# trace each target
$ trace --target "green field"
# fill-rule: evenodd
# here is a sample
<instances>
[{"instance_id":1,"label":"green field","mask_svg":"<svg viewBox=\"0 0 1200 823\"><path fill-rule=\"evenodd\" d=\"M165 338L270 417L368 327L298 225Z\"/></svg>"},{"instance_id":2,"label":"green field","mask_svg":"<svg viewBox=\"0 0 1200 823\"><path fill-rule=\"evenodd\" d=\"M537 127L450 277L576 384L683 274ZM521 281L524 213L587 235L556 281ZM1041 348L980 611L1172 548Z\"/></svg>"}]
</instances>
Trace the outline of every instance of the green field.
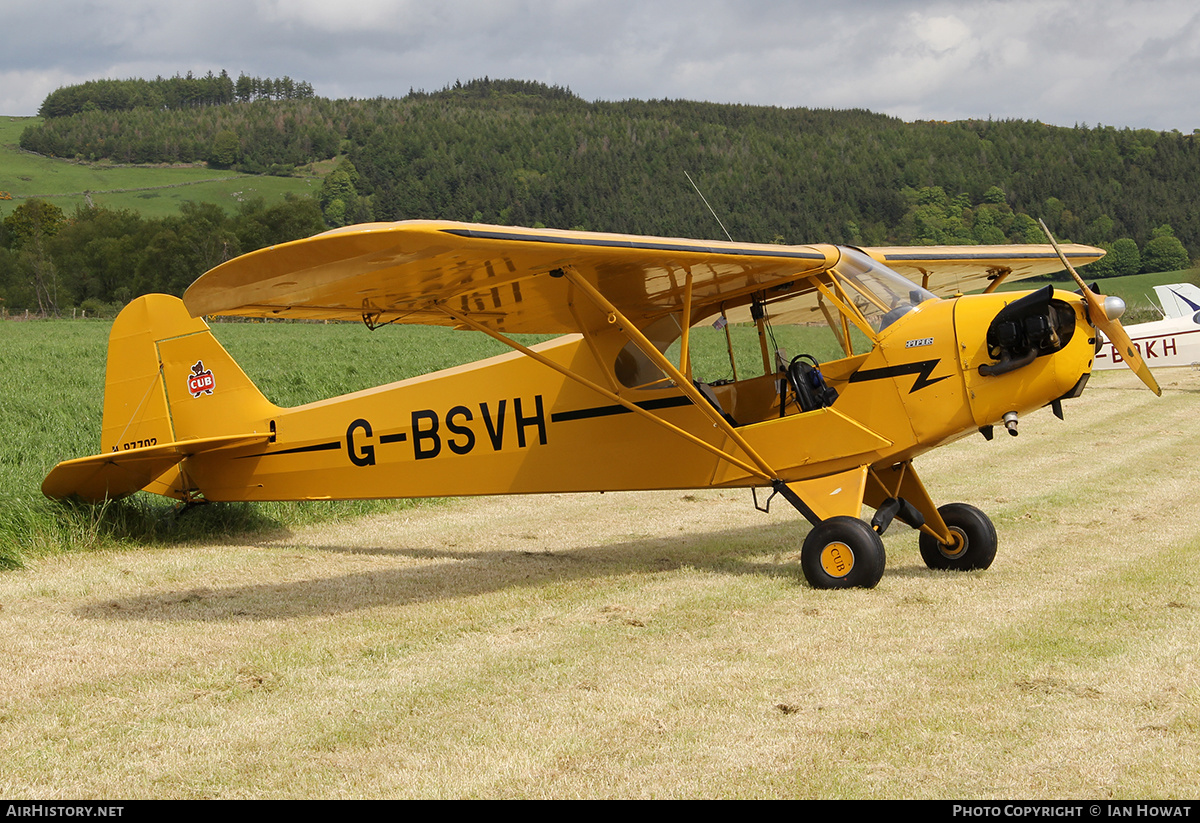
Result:
<instances>
[{"instance_id":1,"label":"green field","mask_svg":"<svg viewBox=\"0 0 1200 823\"><path fill-rule=\"evenodd\" d=\"M1102 294L1119 296L1127 303L1127 313L1121 320L1126 326L1161 319L1158 303L1153 291L1154 286L1185 282L1200 283L1200 269L1191 269L1167 272L1148 273L1095 280L1088 278L1086 266L1079 273L1088 284L1097 283ZM998 291L1021 291L1044 287L1048 281L1038 280L1025 280L1000 285ZM1073 280L1057 279L1051 282L1055 288L1074 292L1077 287Z\"/></svg>"},{"instance_id":2,"label":"green field","mask_svg":"<svg viewBox=\"0 0 1200 823\"><path fill-rule=\"evenodd\" d=\"M911 531L897 524L885 536L889 569L876 590L818 591L805 587L796 558L807 524L784 505L760 515L745 490L499 497L425 503L214 504L182 512L147 494L106 506L71 506L44 500L38 484L55 461L96 451L108 321L0 321L0 564L0 624L7 669L0 679L0 795L17 798L498 797L1065 798L1188 798L1200 791L1200 537L1187 511L1200 471L1185 449L1200 372L1176 369L1159 374L1165 393L1157 399L1126 372L1099 372L1060 422L1047 409L1023 417L1020 438L967 438L921 457L922 477L938 501L966 501L988 510L1001 538L997 562L986 572L955 574L926 569ZM490 337L438 328L292 323L220 323L213 331L272 401L290 406L502 352ZM724 335L706 332L696 343L697 372L719 374ZM737 327L735 348L754 362L754 329ZM812 340L779 329L779 342L825 356Z\"/></svg>"},{"instance_id":3,"label":"green field","mask_svg":"<svg viewBox=\"0 0 1200 823\"><path fill-rule=\"evenodd\" d=\"M57 461L94 454L98 449L109 321L32 320L0 322L0 426L4 431L0 451L0 566L20 565L27 558L78 548L92 548L124 543L188 540L202 534L268 530L318 519L343 517L395 507L392 503L212 505L176 518L172 502L144 493L106 507L64 505L44 500L39 489L42 479ZM422 327L383 329L373 333L358 325L219 323L214 332L267 396L279 405L291 406L366 388L498 353L500 346L483 335Z\"/></svg>"},{"instance_id":4,"label":"green field","mask_svg":"<svg viewBox=\"0 0 1200 823\"><path fill-rule=\"evenodd\" d=\"M1135 801L1193 798L1200 791L1200 530L1190 515L1200 471L1189 450L1200 371L1161 370L1159 399L1126 372L1097 372L1060 421L1047 408L1022 417L1020 437L966 437L919 458L923 481L938 502L965 501L985 509L996 524L1001 548L990 570L960 574L931 571L921 562L914 533L897 523L885 536L888 570L874 590L818 591L805 586L797 558L808 524L782 503L763 516L743 489L500 497L421 502L216 504L184 510L146 493L100 507L48 501L39 485L54 463L98 451L109 320L0 321L0 711L0 795L15 798L964 798L1096 798L1131 811ZM418 326L240 322L214 324L214 333L271 401L290 407L507 351L485 335ZM165 217L187 199L232 208L240 198L313 191L316 179L231 176L203 168L143 168L84 165L21 153L13 147L28 119L0 118L0 191L46 197L68 212L85 201ZM1125 323L1146 321L1152 285L1196 279L1189 270L1104 280L1100 288L1129 302ZM693 343L697 377L728 378L723 335L705 328ZM835 350L803 329L779 328L777 344L827 359ZM732 330L740 368L758 361L756 334L745 325ZM0 218L22 200L0 201Z\"/></svg>"},{"instance_id":5,"label":"green field","mask_svg":"<svg viewBox=\"0 0 1200 823\"><path fill-rule=\"evenodd\" d=\"M321 184L316 176L279 177L248 175L196 166L163 167L121 166L103 163L79 163L64 159L43 157L20 150L18 143L22 130L38 119L1 116L0 121L0 191L8 192L14 199L0 201L0 220L27 198L36 197L53 203L69 214L86 203L84 192L88 192L94 205L116 210L129 209L149 218L159 218L177 214L180 204L186 201L215 204L230 212L243 200L262 197L269 205L283 198L286 193L314 194Z\"/></svg>"}]
</instances>

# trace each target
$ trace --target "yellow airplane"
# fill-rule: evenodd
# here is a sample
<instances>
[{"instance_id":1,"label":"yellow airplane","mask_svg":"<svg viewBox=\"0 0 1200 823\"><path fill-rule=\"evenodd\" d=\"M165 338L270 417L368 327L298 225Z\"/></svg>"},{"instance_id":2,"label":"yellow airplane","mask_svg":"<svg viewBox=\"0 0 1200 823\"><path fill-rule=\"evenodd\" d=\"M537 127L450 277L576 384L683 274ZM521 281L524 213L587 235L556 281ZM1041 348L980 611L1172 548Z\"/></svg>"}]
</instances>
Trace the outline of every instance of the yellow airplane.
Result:
<instances>
[{"instance_id":1,"label":"yellow airplane","mask_svg":"<svg viewBox=\"0 0 1200 823\"><path fill-rule=\"evenodd\" d=\"M98 501L144 490L190 502L378 498L722 487L764 489L793 505L813 525L802 545L801 567L815 588L873 587L885 569L882 533L895 518L919 530L922 557L934 569L986 569L996 553L996 531L987 516L968 504L935 505L912 463L924 451L1002 423L1015 435L1018 415L1079 395L1091 371L1098 327L1120 347L1119 306L1087 290L1000 294L992 291L1003 279L1025 277L1099 259L1103 252L1086 246L994 246L855 249L830 245L780 246L422 221L352 226L244 255L203 274L180 299L152 294L133 301L115 321L110 336L100 455L61 462L43 482L45 495ZM416 323L482 331L512 348L506 355L295 408L280 408L266 399L213 337L202 317L227 314L256 317L354 320L369 326ZM752 323L758 338L754 372L705 384L692 370L693 327ZM819 324L832 330L844 356L819 364L803 353L791 358L770 343L776 324ZM1153 378L1126 337L1126 360L1157 393ZM513 336L527 333L565 335L528 347ZM864 504L876 510L870 522L860 519Z\"/></svg>"}]
</instances>

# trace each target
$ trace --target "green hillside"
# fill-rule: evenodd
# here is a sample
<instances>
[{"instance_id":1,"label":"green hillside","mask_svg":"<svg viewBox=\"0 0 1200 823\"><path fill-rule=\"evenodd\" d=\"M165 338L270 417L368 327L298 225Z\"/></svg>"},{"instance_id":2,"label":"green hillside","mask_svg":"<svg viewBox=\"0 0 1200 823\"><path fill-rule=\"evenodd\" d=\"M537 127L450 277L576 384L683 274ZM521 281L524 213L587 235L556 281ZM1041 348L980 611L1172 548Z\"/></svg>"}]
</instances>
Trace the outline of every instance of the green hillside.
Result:
<instances>
[{"instance_id":1,"label":"green hillside","mask_svg":"<svg viewBox=\"0 0 1200 823\"><path fill-rule=\"evenodd\" d=\"M1061 237L1101 246L1129 239L1143 252L1154 239L1159 247L1180 243L1189 255L1200 256L1200 217L1189 197L1200 179L1200 141L1194 135L1102 126L1065 128L1021 120L910 123L864 110L823 110L665 100L585 101L566 89L527 81L482 79L392 100L266 99L178 108L105 110L97 103L29 127L19 136L22 147L45 155L130 164L207 162L215 167L285 175L337 157L348 161L336 190L322 193L326 219L334 225L368 219L442 218L652 234L711 236L720 231L684 174L693 176L734 237L751 242L966 243L1030 240L1040 217Z\"/></svg>"},{"instance_id":2,"label":"green hillside","mask_svg":"<svg viewBox=\"0 0 1200 823\"><path fill-rule=\"evenodd\" d=\"M0 189L13 197L0 203L0 309L56 313L89 302L93 309L115 306L148 289L177 293L207 268L247 251L349 223L424 218L705 238L724 234L689 179L689 174L735 239L760 242L898 245L1044 242L1037 218L1044 219L1059 239L1101 246L1110 252L1086 274L1099 279L1187 268L1200 253L1200 215L1190 197L1200 183L1200 137L1172 132L1091 127L1062 128L1019 121L908 122L863 110L820 110L671 101L588 102L560 87L519 80L478 80L394 99L338 100L255 91L249 77L244 96L225 74L210 78L174 78L158 86L137 81L106 81L55 91L55 117L0 120ZM188 81L211 85L225 96L184 99ZM139 106L145 95L169 92L177 106Z\"/></svg>"},{"instance_id":3,"label":"green hillside","mask_svg":"<svg viewBox=\"0 0 1200 823\"><path fill-rule=\"evenodd\" d=\"M28 127L42 122L40 118L0 116L0 191L7 192L15 199L0 201L0 220L27 198L36 197L53 203L68 213L86 205L85 192L89 193L93 206L115 210L131 209L147 217L164 217L178 213L180 205L186 201L214 204L228 211L248 199L262 196L268 203L280 201L286 193L313 195L321 183L311 174L294 177L249 175L226 170L213 170L202 163L185 166L151 165L144 166L122 165L104 162L82 163L39 155L19 149L21 133Z\"/></svg>"}]
</instances>

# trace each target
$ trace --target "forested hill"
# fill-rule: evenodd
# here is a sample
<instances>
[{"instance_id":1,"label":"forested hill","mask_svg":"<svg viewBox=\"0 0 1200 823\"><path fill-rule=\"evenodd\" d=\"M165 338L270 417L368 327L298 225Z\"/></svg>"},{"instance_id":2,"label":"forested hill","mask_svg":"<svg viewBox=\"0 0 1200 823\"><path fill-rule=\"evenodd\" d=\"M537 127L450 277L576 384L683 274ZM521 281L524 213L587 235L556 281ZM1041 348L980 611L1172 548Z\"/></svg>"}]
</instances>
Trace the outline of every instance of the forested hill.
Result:
<instances>
[{"instance_id":1,"label":"forested hill","mask_svg":"<svg viewBox=\"0 0 1200 823\"><path fill-rule=\"evenodd\" d=\"M136 78L124 80L95 80L58 89L47 96L39 109L38 115L42 117L62 117L88 111L124 111L138 108L159 109L177 109L229 104L254 100L290 100L311 98L314 94L313 87L305 81L295 81L290 78L253 77L241 74L236 82L223 70L218 74L209 73L201 78L189 73L185 76L159 77L151 81Z\"/></svg>"},{"instance_id":2,"label":"forested hill","mask_svg":"<svg viewBox=\"0 0 1200 823\"><path fill-rule=\"evenodd\" d=\"M127 163L198 162L250 171L284 172L339 155L344 161L326 181L321 206L330 225L369 219L440 218L682 236L717 237L721 231L684 175L690 173L735 239L784 242L919 243L1041 241L1032 217L1043 217L1062 238L1108 246L1125 237L1142 249L1160 236L1179 238L1192 256L1200 256L1200 211L1193 206L1200 179L1200 135L1082 126L1067 129L1028 121L907 122L862 110L816 110L674 101L587 102L565 89L530 82L486 79L395 99L351 100L260 100L175 109L142 107L124 111L85 110L47 120L23 133L22 147L43 154Z\"/></svg>"}]
</instances>

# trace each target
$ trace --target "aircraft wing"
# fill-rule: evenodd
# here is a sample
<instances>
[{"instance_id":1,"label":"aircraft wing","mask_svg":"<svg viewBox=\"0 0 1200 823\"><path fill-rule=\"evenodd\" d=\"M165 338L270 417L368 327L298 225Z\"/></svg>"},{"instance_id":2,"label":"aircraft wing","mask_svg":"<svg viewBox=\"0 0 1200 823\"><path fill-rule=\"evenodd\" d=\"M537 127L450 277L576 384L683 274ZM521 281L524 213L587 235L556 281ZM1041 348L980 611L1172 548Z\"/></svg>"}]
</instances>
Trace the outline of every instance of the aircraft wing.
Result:
<instances>
[{"instance_id":1,"label":"aircraft wing","mask_svg":"<svg viewBox=\"0 0 1200 823\"><path fill-rule=\"evenodd\" d=\"M353 226L243 255L209 271L190 286L183 299L192 316L227 314L245 316L361 320L373 325L394 322L457 326L441 305L472 316L475 321L507 333L569 333L581 330L567 278L552 276L569 266L602 291L636 325L684 306L687 276L691 272L693 306L717 303L823 272L838 260L834 246L781 246L468 224L439 221L407 221Z\"/></svg>"},{"instance_id":2,"label":"aircraft wing","mask_svg":"<svg viewBox=\"0 0 1200 823\"><path fill-rule=\"evenodd\" d=\"M863 249L897 272L941 297L984 289L1000 276L1007 282L1063 271L1063 265L1051 245L1015 245L966 245L944 246L873 247ZM1076 268L1098 260L1106 254L1102 249L1077 244L1060 244L1060 248Z\"/></svg>"},{"instance_id":3,"label":"aircraft wing","mask_svg":"<svg viewBox=\"0 0 1200 823\"><path fill-rule=\"evenodd\" d=\"M638 327L661 315L678 312L687 301L689 274L694 320L750 302L750 294L797 297L789 316L818 319L815 279L838 262L840 251L832 245L789 246L482 225L440 221L407 221L350 226L244 255L205 273L187 289L183 300L193 316L225 314L259 317L355 320L373 326L391 322L460 326L448 308L500 332L562 334L607 322L573 293L567 278L554 276L569 268L583 276ZM878 248L864 250L942 296L983 287L1001 271L1025 277L1057 270L1061 265L1050 246L956 246L952 247ZM1102 250L1070 245L1066 251L1078 265L1100 258Z\"/></svg>"}]
</instances>

